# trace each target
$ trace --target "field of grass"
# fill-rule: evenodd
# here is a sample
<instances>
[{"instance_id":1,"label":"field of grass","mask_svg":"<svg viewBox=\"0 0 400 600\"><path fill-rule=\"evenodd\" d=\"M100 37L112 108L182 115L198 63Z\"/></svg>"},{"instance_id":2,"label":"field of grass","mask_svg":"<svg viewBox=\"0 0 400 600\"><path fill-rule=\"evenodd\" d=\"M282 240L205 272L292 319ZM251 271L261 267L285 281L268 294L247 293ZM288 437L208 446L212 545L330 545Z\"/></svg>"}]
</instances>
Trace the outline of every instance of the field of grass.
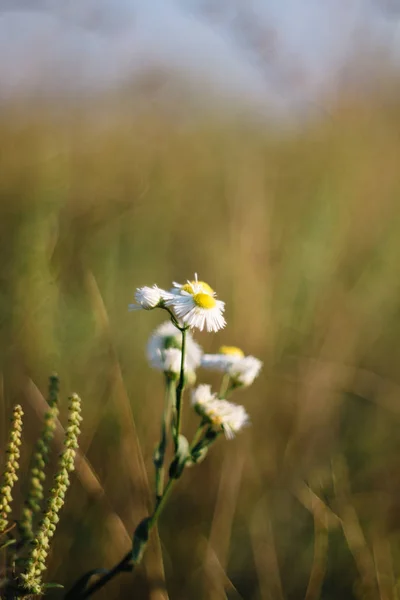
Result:
<instances>
[{"instance_id":1,"label":"field of grass","mask_svg":"<svg viewBox=\"0 0 400 600\"><path fill-rule=\"evenodd\" d=\"M165 599L164 573L170 600L230 599L259 600L396 599L400 592L400 307L400 115L393 92L389 100L343 99L322 119L294 132L207 116L191 122L154 110L132 114L126 103L113 100L100 108L16 106L0 110L0 345L1 445L3 449L12 405L20 401L26 413L25 441L21 458L23 474L40 426L48 374L57 370L61 379L63 421L68 394L76 390L84 401L81 449L89 462L80 461L58 528L46 578L67 585L90 568L113 565L128 549L135 524L147 514L149 499L145 469L153 486L152 453L158 436L163 397L163 378L148 367L144 349L147 338L163 317L156 312L127 312L137 286L156 283L162 287L193 277L194 272L210 283L226 303L227 328L223 332L195 336L207 351L216 351L221 344L233 344L264 360L262 375L251 388L236 395L249 411L253 425L233 441L220 441L204 463L184 474L159 522L163 567L156 538L136 576L124 574L98 595L98 599ZM192 432L196 424L187 408L183 427ZM14 507L17 511L24 484L23 476ZM200 380L214 381L205 371Z\"/></svg>"}]
</instances>

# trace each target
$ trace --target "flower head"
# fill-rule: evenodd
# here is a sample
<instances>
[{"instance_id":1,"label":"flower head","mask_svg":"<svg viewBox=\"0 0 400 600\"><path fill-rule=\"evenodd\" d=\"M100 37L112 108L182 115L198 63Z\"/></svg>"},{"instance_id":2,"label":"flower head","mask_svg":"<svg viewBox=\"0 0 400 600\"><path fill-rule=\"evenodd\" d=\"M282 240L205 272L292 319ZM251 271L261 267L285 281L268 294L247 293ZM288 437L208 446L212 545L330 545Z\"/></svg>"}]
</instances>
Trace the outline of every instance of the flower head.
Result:
<instances>
[{"instance_id":1,"label":"flower head","mask_svg":"<svg viewBox=\"0 0 400 600\"><path fill-rule=\"evenodd\" d=\"M171 295L164 290L160 289L156 284L151 287L145 286L136 289L135 296L136 304L129 305L129 310L140 310L138 309L150 310L163 305L165 299Z\"/></svg>"},{"instance_id":2,"label":"flower head","mask_svg":"<svg viewBox=\"0 0 400 600\"><path fill-rule=\"evenodd\" d=\"M150 337L147 347L147 357L153 368L164 371L175 372L174 368L178 361L179 355L179 366L176 373L179 373L180 367L182 340L182 334L170 321L166 321L157 328ZM185 370L194 371L200 364L202 353L202 349L195 341L188 331L186 334ZM170 352L175 349L178 352Z\"/></svg>"},{"instance_id":3,"label":"flower head","mask_svg":"<svg viewBox=\"0 0 400 600\"><path fill-rule=\"evenodd\" d=\"M245 356L244 355L243 351L239 348L235 346L230 346L222 345L219 350L219 354L221 354L233 360L238 358L242 358Z\"/></svg>"},{"instance_id":4,"label":"flower head","mask_svg":"<svg viewBox=\"0 0 400 600\"><path fill-rule=\"evenodd\" d=\"M258 359L252 356L248 356L232 363L227 371L235 385L246 387L251 385L259 374L262 367L262 362Z\"/></svg>"},{"instance_id":5,"label":"flower head","mask_svg":"<svg viewBox=\"0 0 400 600\"><path fill-rule=\"evenodd\" d=\"M201 332L205 326L208 332L214 331L215 332L224 327L226 323L223 313L225 308L225 303L215 298L216 294L209 285L204 282L198 281L196 273L194 281L188 281L185 285L174 283L176 290L172 290L169 298L166 298L165 305L171 307L178 319L191 328L198 328Z\"/></svg>"},{"instance_id":6,"label":"flower head","mask_svg":"<svg viewBox=\"0 0 400 600\"><path fill-rule=\"evenodd\" d=\"M188 280L185 284L180 284L176 282L173 282L173 286L171 293L179 294L182 292L186 292L191 294L195 294L201 292L214 296L215 294L214 290L207 283L203 281L199 281L197 277L197 272L195 275L195 279L191 281Z\"/></svg>"},{"instance_id":7,"label":"flower head","mask_svg":"<svg viewBox=\"0 0 400 600\"><path fill-rule=\"evenodd\" d=\"M192 392L192 403L197 411L203 418L207 422L217 431L223 431L228 439L232 439L237 432L249 423L249 417L243 406L232 403L225 400L218 399L215 394L212 394L210 386L206 385L201 385Z\"/></svg>"},{"instance_id":8,"label":"flower head","mask_svg":"<svg viewBox=\"0 0 400 600\"><path fill-rule=\"evenodd\" d=\"M231 365L235 362L240 360L244 357L244 353L240 348L233 346L222 346L217 354L204 354L201 360L201 366L208 369L213 370L221 371L226 373Z\"/></svg>"},{"instance_id":9,"label":"flower head","mask_svg":"<svg viewBox=\"0 0 400 600\"><path fill-rule=\"evenodd\" d=\"M182 356L182 352L177 348L169 348L159 353L159 369L173 376L179 375L181 366ZM186 372L188 369L187 360L185 358L184 364L184 368Z\"/></svg>"},{"instance_id":10,"label":"flower head","mask_svg":"<svg viewBox=\"0 0 400 600\"><path fill-rule=\"evenodd\" d=\"M217 399L217 395L211 392L211 386L207 384L200 384L192 393L192 404L196 410L201 409L202 406L211 401Z\"/></svg>"},{"instance_id":11,"label":"flower head","mask_svg":"<svg viewBox=\"0 0 400 600\"><path fill-rule=\"evenodd\" d=\"M252 356L245 356L240 348L232 346L222 346L217 354L203 354L201 361L201 366L213 370L220 371L229 375L234 386L239 387L246 387L251 385L259 374L263 363L258 359Z\"/></svg>"}]
</instances>

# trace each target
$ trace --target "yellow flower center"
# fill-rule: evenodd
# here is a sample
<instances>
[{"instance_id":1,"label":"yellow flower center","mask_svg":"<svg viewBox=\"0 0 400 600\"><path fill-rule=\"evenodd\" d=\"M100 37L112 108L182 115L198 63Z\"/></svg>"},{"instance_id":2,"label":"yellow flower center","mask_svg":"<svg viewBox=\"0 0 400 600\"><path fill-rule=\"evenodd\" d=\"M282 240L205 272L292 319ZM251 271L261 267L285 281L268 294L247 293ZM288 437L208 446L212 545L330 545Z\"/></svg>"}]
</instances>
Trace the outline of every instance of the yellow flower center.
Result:
<instances>
[{"instance_id":1,"label":"yellow flower center","mask_svg":"<svg viewBox=\"0 0 400 600\"><path fill-rule=\"evenodd\" d=\"M216 301L214 297L206 293L201 292L193 295L193 299L196 305L201 308L206 309L211 309L215 307L216 305Z\"/></svg>"},{"instance_id":2,"label":"yellow flower center","mask_svg":"<svg viewBox=\"0 0 400 600\"><path fill-rule=\"evenodd\" d=\"M221 354L231 356L235 356L241 358L245 357L243 352L240 348L233 346L221 346L219 350L219 354Z\"/></svg>"},{"instance_id":3,"label":"yellow flower center","mask_svg":"<svg viewBox=\"0 0 400 600\"><path fill-rule=\"evenodd\" d=\"M211 422L215 427L221 427L221 426L223 422L221 416L217 414L217 413L213 411L209 411L208 415L207 415Z\"/></svg>"},{"instance_id":4,"label":"yellow flower center","mask_svg":"<svg viewBox=\"0 0 400 600\"><path fill-rule=\"evenodd\" d=\"M214 293L214 290L206 283L202 281L191 281L191 282L184 285L183 285L181 289L193 295L193 287L191 286L198 285L199 285L204 293L211 295L215 294Z\"/></svg>"}]
</instances>

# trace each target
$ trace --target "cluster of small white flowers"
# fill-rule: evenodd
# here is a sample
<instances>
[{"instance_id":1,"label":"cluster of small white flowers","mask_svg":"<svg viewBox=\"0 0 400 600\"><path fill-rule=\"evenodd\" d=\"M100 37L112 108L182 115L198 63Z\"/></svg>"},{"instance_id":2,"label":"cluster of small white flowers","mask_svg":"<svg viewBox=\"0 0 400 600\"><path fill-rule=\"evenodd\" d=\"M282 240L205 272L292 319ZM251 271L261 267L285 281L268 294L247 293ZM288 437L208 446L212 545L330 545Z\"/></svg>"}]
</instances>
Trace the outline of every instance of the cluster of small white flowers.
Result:
<instances>
[{"instance_id":1,"label":"cluster of small white flowers","mask_svg":"<svg viewBox=\"0 0 400 600\"><path fill-rule=\"evenodd\" d=\"M249 423L249 417L244 407L233 403L223 399L219 399L216 394L212 394L210 385L200 385L192 392L192 403L198 414L216 430L223 430L228 440L232 439L243 427Z\"/></svg>"},{"instance_id":2,"label":"cluster of small white flowers","mask_svg":"<svg viewBox=\"0 0 400 600\"><path fill-rule=\"evenodd\" d=\"M222 397L236 388L250 386L259 374L262 366L261 361L252 356L245 356L241 349L233 346L222 346L217 354L205 354L187 330L196 328L201 331L205 329L210 332L217 332L227 324L224 317L225 304L216 298L216 293L207 283L198 280L196 273L195 279L184 284L173 282L173 287L167 291L155 286L138 288L135 295L136 303L130 308L149 310L160 308L167 310L171 316L171 320L160 325L152 334L147 345L147 357L152 367L165 373L173 379L177 379L182 367L182 332L186 329L186 341L183 368L185 373L194 375L195 370L200 366L207 369L220 371L226 375L228 382L226 389L221 391ZM192 404L205 423L209 424L214 431L224 431L227 438L232 438L250 420L244 407L232 403L212 392L210 386L204 384L198 386L192 393Z\"/></svg>"}]
</instances>

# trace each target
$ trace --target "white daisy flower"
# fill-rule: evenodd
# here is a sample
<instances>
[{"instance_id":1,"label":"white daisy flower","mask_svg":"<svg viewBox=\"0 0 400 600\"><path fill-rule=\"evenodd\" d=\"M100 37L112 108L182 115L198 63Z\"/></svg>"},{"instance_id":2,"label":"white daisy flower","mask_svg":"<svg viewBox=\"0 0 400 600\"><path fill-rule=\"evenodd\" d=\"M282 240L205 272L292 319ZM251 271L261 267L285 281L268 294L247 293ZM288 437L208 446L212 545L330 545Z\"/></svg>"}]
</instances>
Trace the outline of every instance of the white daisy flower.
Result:
<instances>
[{"instance_id":1,"label":"white daisy flower","mask_svg":"<svg viewBox=\"0 0 400 600\"><path fill-rule=\"evenodd\" d=\"M243 406L234 404L225 400L221 400L211 393L210 386L204 385L199 387L192 393L192 402L197 412L217 430L222 430L228 439L232 439L237 432L249 423L249 417Z\"/></svg>"},{"instance_id":2,"label":"white daisy flower","mask_svg":"<svg viewBox=\"0 0 400 600\"><path fill-rule=\"evenodd\" d=\"M200 407L209 402L216 399L217 395L211 392L211 386L207 384L200 384L196 389L192 391L192 404L196 410Z\"/></svg>"},{"instance_id":3,"label":"white daisy flower","mask_svg":"<svg viewBox=\"0 0 400 600\"><path fill-rule=\"evenodd\" d=\"M169 373L176 375L180 373L181 366L182 354L181 350L174 348L169 348L163 351L163 371ZM184 365L185 370L187 370L187 362L185 359Z\"/></svg>"},{"instance_id":4,"label":"white daisy flower","mask_svg":"<svg viewBox=\"0 0 400 600\"><path fill-rule=\"evenodd\" d=\"M153 287L145 286L136 289L135 296L136 304L130 304L129 307L130 310L141 310L139 309L151 310L159 306L162 306L165 299L169 298L172 295L161 289L156 285L151 286Z\"/></svg>"},{"instance_id":5,"label":"white daisy flower","mask_svg":"<svg viewBox=\"0 0 400 600\"><path fill-rule=\"evenodd\" d=\"M197 273L194 281L189 281L183 285L174 283L178 290L177 292L171 293L171 297L166 300L165 304L173 309L176 317L191 328L198 328L201 332L205 326L208 332L212 331L216 332L224 327L226 323L223 313L225 308L225 303L215 298L215 293L210 286L204 282L197 281Z\"/></svg>"},{"instance_id":6,"label":"white daisy flower","mask_svg":"<svg viewBox=\"0 0 400 600\"><path fill-rule=\"evenodd\" d=\"M162 324L154 331L149 340L147 346L147 357L153 368L164 371L165 361L165 351L172 349L176 349L181 353L182 339L182 333L175 327L171 321L167 321ZM188 331L186 334L185 355L185 365L190 371L194 371L200 364L202 353L202 349L195 341Z\"/></svg>"},{"instance_id":7,"label":"white daisy flower","mask_svg":"<svg viewBox=\"0 0 400 600\"><path fill-rule=\"evenodd\" d=\"M244 358L244 354L241 349L233 346L222 346L217 354L203 354L201 361L201 366L208 369L213 370L219 371L226 372L233 363Z\"/></svg>"},{"instance_id":8,"label":"white daisy flower","mask_svg":"<svg viewBox=\"0 0 400 600\"><path fill-rule=\"evenodd\" d=\"M178 294L185 292L192 294L202 292L210 295L215 297L215 292L206 282L198 280L197 272L195 275L195 280L189 281L189 280L184 284L180 284L176 282L173 282L173 287L169 293Z\"/></svg>"},{"instance_id":9,"label":"white daisy flower","mask_svg":"<svg viewBox=\"0 0 400 600\"><path fill-rule=\"evenodd\" d=\"M251 385L259 374L262 367L262 362L258 359L252 356L247 356L232 363L227 370L227 372L236 386L242 386L246 387Z\"/></svg>"}]
</instances>

